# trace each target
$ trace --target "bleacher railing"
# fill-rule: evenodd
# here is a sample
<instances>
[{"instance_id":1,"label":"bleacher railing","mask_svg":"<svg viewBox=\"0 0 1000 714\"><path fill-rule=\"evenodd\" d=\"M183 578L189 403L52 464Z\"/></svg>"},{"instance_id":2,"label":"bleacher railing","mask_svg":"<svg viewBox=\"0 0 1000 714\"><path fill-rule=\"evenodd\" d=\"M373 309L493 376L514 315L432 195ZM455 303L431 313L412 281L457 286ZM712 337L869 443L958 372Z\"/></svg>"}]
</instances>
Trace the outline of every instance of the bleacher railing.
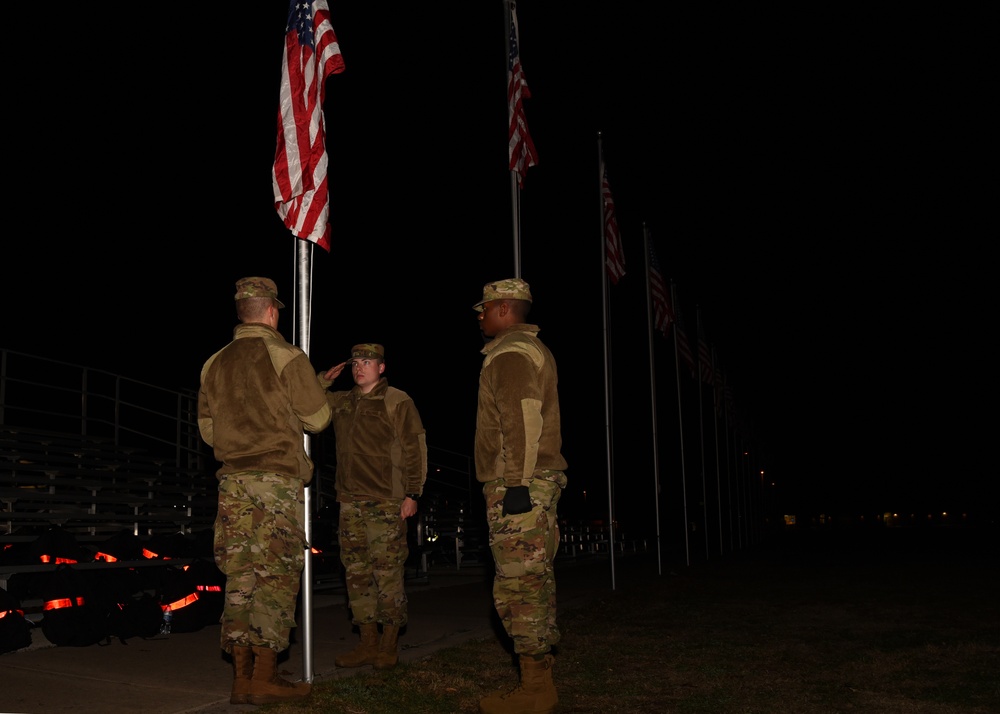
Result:
<instances>
[{"instance_id":1,"label":"bleacher railing","mask_svg":"<svg viewBox=\"0 0 1000 714\"><path fill-rule=\"evenodd\" d=\"M110 441L118 450L132 449L157 459L165 467L200 473L214 488L214 471L218 467L210 448L201 440L197 425L197 391L169 389L100 369L0 348L0 424ZM430 467L420 517L414 526L417 546L426 552L436 549L437 536L469 533L464 540L472 542L471 533L484 524L471 511L481 507L482 498L473 484L470 456L428 445ZM310 450L316 465L316 497L312 500L320 517L334 505L335 445L331 429L311 437Z\"/></svg>"},{"instance_id":2,"label":"bleacher railing","mask_svg":"<svg viewBox=\"0 0 1000 714\"><path fill-rule=\"evenodd\" d=\"M0 423L111 440L119 448L131 448L160 456L165 467L201 472L211 482L217 465L211 450L201 439L197 427L197 391L169 389L102 370L7 349L0 349ZM479 562L486 550L484 502L472 474L471 456L429 446L429 472L419 516L414 526L414 542L426 565L428 556L457 567ZM313 437L310 450L317 468L315 481L317 496L313 501L320 519L334 504L335 449L331 429ZM572 556L607 553L608 539L605 526L565 523L561 535L561 553ZM643 538L625 538L616 534L616 546L623 551L647 549L648 545Z\"/></svg>"},{"instance_id":3,"label":"bleacher railing","mask_svg":"<svg viewBox=\"0 0 1000 714\"><path fill-rule=\"evenodd\" d=\"M198 434L196 418L197 393L193 390L173 390L108 372L67 362L1 349L0 354L0 423L29 428L110 439L116 446L138 448L171 460L174 465L189 468L212 468L213 456Z\"/></svg>"},{"instance_id":4,"label":"bleacher railing","mask_svg":"<svg viewBox=\"0 0 1000 714\"><path fill-rule=\"evenodd\" d=\"M197 394L195 390L169 389L102 370L0 348L0 424L111 439L116 446L142 449L169 459L177 466L214 471L217 465L210 448L201 440L197 425ZM444 498L472 503L473 485L470 456L429 446L429 484ZM312 454L320 472L334 473L335 456L330 431L313 437Z\"/></svg>"}]
</instances>

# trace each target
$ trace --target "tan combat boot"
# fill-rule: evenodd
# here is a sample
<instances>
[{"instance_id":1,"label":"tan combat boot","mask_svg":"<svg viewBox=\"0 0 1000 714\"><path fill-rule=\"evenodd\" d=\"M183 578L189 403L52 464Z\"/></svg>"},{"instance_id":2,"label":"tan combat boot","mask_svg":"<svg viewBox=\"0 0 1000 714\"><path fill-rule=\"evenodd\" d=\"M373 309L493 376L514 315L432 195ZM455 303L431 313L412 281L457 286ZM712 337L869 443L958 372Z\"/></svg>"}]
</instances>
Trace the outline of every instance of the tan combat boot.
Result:
<instances>
[{"instance_id":1,"label":"tan combat boot","mask_svg":"<svg viewBox=\"0 0 1000 714\"><path fill-rule=\"evenodd\" d=\"M394 668L398 662L398 643L399 627L395 625L384 625L382 635L378 647L374 668L378 670L385 670Z\"/></svg>"},{"instance_id":2,"label":"tan combat boot","mask_svg":"<svg viewBox=\"0 0 1000 714\"><path fill-rule=\"evenodd\" d=\"M334 662L337 667L351 668L375 664L378 651L379 637L377 623L359 625L361 641L352 651L336 657Z\"/></svg>"},{"instance_id":3,"label":"tan combat boot","mask_svg":"<svg viewBox=\"0 0 1000 714\"><path fill-rule=\"evenodd\" d=\"M509 693L485 697L480 702L480 714L551 714L558 701L557 692L552 679L553 655L546 654L536 661L532 655L519 655L521 681L519 686Z\"/></svg>"},{"instance_id":4,"label":"tan combat boot","mask_svg":"<svg viewBox=\"0 0 1000 714\"><path fill-rule=\"evenodd\" d=\"M253 676L251 680L248 703L258 705L268 703L306 698L311 693L311 684L307 682L290 682L279 676L277 669L277 651L265 646L253 646L254 662Z\"/></svg>"},{"instance_id":5,"label":"tan combat boot","mask_svg":"<svg viewBox=\"0 0 1000 714\"><path fill-rule=\"evenodd\" d=\"M250 689L254 670L253 651L250 646L234 645L232 652L234 671L234 681L231 693L231 704L244 704L249 703Z\"/></svg>"}]
</instances>

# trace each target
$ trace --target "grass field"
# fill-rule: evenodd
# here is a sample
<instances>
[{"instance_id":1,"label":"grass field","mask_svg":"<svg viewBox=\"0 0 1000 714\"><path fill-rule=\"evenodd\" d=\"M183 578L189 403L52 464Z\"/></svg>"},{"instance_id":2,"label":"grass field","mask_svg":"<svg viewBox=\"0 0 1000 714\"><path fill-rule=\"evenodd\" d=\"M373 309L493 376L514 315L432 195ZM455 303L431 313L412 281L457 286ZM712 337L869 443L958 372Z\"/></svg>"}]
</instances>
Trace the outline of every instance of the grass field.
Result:
<instances>
[{"instance_id":1,"label":"grass field","mask_svg":"<svg viewBox=\"0 0 1000 714\"><path fill-rule=\"evenodd\" d=\"M655 562L627 585L559 614L563 638L557 650L554 677L559 693L558 713L646 712L723 714L853 712L944 714L1000 712L1000 563L996 530L885 529L862 532L793 532L779 534L746 553L659 574ZM454 714L478 712L478 699L488 693L516 685L516 667L506 643L491 637L448 649L384 673L363 668L357 675L317 684L307 702L260 707L267 712L343 712L351 714Z\"/></svg>"}]
</instances>

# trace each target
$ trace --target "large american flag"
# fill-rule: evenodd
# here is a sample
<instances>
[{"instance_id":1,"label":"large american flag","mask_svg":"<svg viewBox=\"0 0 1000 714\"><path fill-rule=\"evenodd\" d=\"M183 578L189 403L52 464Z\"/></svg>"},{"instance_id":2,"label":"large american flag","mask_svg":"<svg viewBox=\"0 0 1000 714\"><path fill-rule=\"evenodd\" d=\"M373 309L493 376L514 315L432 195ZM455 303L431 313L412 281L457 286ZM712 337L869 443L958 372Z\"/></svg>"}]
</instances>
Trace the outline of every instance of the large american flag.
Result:
<instances>
[{"instance_id":1,"label":"large american flag","mask_svg":"<svg viewBox=\"0 0 1000 714\"><path fill-rule=\"evenodd\" d=\"M328 160L325 143L325 118L323 112L325 81L330 74L344 72L344 63L336 36L331 24L328 0L291 0L285 38L278 117L277 146L272 173L273 190L276 210L293 235L313 242L330 251Z\"/></svg>"},{"instance_id":2,"label":"large american flag","mask_svg":"<svg viewBox=\"0 0 1000 714\"><path fill-rule=\"evenodd\" d=\"M523 187L524 177L529 167L537 165L538 161L537 153L528 129L522 100L531 96L520 62L518 44L518 27L515 2L510 2L510 25L508 79L507 94L509 122L509 170L517 173L519 186Z\"/></svg>"},{"instance_id":3,"label":"large american flag","mask_svg":"<svg viewBox=\"0 0 1000 714\"><path fill-rule=\"evenodd\" d=\"M652 242L649 246L650 256L650 263L649 272L651 297L653 309L654 325L665 337L674 317L667 293L667 289L659 263Z\"/></svg>"},{"instance_id":4,"label":"large american flag","mask_svg":"<svg viewBox=\"0 0 1000 714\"><path fill-rule=\"evenodd\" d=\"M608 180L606 166L602 164L602 184L601 188L603 207L604 230L606 246L606 263L607 271L612 283L617 284L620 278L625 275L625 265L621 239L615 213L615 207Z\"/></svg>"}]
</instances>

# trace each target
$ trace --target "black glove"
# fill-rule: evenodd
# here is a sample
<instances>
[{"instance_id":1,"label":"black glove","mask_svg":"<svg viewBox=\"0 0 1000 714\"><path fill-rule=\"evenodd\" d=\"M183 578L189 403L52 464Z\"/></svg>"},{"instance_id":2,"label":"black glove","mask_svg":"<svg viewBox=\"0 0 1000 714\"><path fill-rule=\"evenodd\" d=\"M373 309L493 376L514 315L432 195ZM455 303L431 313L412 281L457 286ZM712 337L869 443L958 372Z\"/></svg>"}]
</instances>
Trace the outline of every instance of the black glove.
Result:
<instances>
[{"instance_id":1,"label":"black glove","mask_svg":"<svg viewBox=\"0 0 1000 714\"><path fill-rule=\"evenodd\" d=\"M503 501L502 516L526 513L532 509L528 486L518 486L516 487L508 487L504 496Z\"/></svg>"}]
</instances>

